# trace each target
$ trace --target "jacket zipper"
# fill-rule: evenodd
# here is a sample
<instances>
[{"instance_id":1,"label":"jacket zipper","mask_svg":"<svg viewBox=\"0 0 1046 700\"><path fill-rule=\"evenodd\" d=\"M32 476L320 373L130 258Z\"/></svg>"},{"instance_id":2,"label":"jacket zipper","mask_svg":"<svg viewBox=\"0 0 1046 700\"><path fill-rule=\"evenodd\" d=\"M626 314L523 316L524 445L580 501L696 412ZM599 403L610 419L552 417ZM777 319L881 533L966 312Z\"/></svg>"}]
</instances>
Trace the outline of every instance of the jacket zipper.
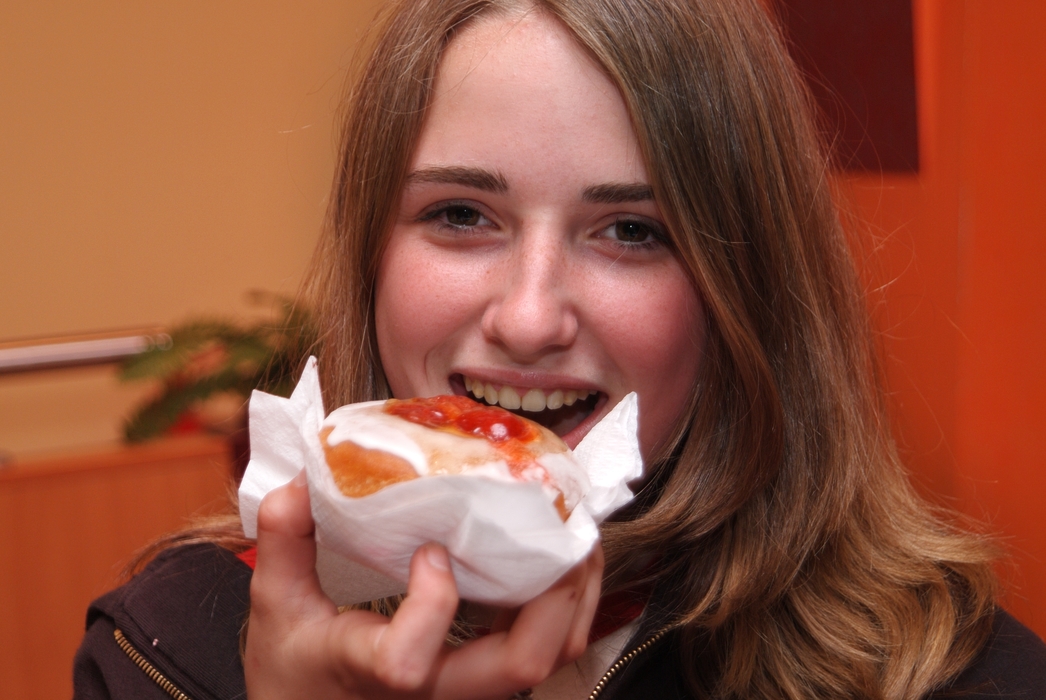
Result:
<instances>
[{"instance_id":1,"label":"jacket zipper","mask_svg":"<svg viewBox=\"0 0 1046 700\"><path fill-rule=\"evenodd\" d=\"M619 658L607 671L598 682L589 696L587 700L597 700L602 694L606 686L614 676L615 676L638 656L647 650L665 635L668 629L663 629L648 639L641 645L633 649L627 654Z\"/></svg>"},{"instance_id":2,"label":"jacket zipper","mask_svg":"<svg viewBox=\"0 0 1046 700\"><path fill-rule=\"evenodd\" d=\"M191 698L179 689L142 656L131 644L119 629L114 629L114 636L117 643L130 659L158 685L175 700L191 700ZM645 642L617 660L600 679L589 696L587 700L598 700L607 685L611 679L638 656L647 650L655 643L663 637L667 630L662 630L649 638Z\"/></svg>"},{"instance_id":3,"label":"jacket zipper","mask_svg":"<svg viewBox=\"0 0 1046 700\"><path fill-rule=\"evenodd\" d=\"M126 638L120 629L114 629L114 636L117 643L130 659L158 685L175 700L191 700L191 698L183 692L146 660L144 656L137 651Z\"/></svg>"}]
</instances>

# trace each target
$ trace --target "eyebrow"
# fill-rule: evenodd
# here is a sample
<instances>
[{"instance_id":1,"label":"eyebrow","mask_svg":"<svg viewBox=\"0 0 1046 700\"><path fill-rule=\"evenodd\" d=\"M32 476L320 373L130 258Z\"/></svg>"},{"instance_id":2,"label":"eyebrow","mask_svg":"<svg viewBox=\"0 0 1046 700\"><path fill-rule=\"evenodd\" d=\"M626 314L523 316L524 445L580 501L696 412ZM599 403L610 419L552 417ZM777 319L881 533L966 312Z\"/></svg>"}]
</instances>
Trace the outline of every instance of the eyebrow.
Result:
<instances>
[{"instance_id":1,"label":"eyebrow","mask_svg":"<svg viewBox=\"0 0 1046 700\"><path fill-rule=\"evenodd\" d=\"M510 189L507 180L501 173L484 169L464 166L434 166L413 171L407 175L407 185L425 183L464 185L480 190L504 195ZM654 200L652 187L642 183L606 183L585 188L582 193L582 199L588 203L607 204Z\"/></svg>"},{"instance_id":2,"label":"eyebrow","mask_svg":"<svg viewBox=\"0 0 1046 700\"><path fill-rule=\"evenodd\" d=\"M582 199L587 202L608 204L645 201L654 199L652 187L642 183L628 183L624 184L608 183L586 188L582 193Z\"/></svg>"},{"instance_id":3,"label":"eyebrow","mask_svg":"<svg viewBox=\"0 0 1046 700\"><path fill-rule=\"evenodd\" d=\"M501 173L489 171L485 169L461 166L439 166L424 168L411 172L407 177L407 185L419 183L453 184L462 185L489 192L500 194L508 193L509 187L507 181Z\"/></svg>"}]
</instances>

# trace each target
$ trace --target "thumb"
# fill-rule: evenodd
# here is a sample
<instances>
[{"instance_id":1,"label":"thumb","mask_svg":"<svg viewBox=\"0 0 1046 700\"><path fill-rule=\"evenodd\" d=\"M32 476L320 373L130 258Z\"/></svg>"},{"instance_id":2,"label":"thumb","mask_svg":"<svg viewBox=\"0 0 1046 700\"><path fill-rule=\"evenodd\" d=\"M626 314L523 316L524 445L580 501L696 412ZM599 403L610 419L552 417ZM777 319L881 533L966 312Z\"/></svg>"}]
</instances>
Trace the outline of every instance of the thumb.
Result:
<instances>
[{"instance_id":1,"label":"thumb","mask_svg":"<svg viewBox=\"0 0 1046 700\"><path fill-rule=\"evenodd\" d=\"M333 606L323 593L316 573L316 546L307 485L303 469L291 482L270 492L261 502L258 514L257 561L251 584L252 611L262 613L279 611L289 614L307 612L298 606L310 607L319 599L327 602L324 607Z\"/></svg>"}]
</instances>

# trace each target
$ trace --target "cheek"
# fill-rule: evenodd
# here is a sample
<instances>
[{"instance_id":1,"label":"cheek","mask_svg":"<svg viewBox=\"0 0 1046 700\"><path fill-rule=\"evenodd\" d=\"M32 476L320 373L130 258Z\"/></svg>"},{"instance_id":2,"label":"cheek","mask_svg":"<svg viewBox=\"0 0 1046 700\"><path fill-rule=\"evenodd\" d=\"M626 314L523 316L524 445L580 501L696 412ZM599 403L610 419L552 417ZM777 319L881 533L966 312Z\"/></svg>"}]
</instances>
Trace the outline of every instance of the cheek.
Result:
<instances>
[{"instance_id":1,"label":"cheek","mask_svg":"<svg viewBox=\"0 0 1046 700\"><path fill-rule=\"evenodd\" d=\"M430 394L434 381L446 379L430 377L426 371L427 360L465 327L469 312L468 300L457 283L462 277L462 272L444 263L437 257L418 249L419 243L394 234L382 260L376 284L375 297L375 330L383 369L394 395L403 397Z\"/></svg>"},{"instance_id":2,"label":"cheek","mask_svg":"<svg viewBox=\"0 0 1046 700\"><path fill-rule=\"evenodd\" d=\"M680 270L673 275L667 274L634 296L631 303L620 303L606 306L607 314L613 314L616 306L616 320L604 341L627 384L626 388L637 391L640 404L640 440L644 455L648 457L669 438L673 428L686 409L695 384L704 346L705 325L703 307L698 296Z\"/></svg>"},{"instance_id":3,"label":"cheek","mask_svg":"<svg viewBox=\"0 0 1046 700\"><path fill-rule=\"evenodd\" d=\"M412 395L419 380L420 362L425 355L432 329L423 322L432 317L425 313L426 290L431 288L432 281L425 265L417 264L410 251L393 239L390 243L380 266L375 289L375 329L382 366L393 393L397 396Z\"/></svg>"}]
</instances>

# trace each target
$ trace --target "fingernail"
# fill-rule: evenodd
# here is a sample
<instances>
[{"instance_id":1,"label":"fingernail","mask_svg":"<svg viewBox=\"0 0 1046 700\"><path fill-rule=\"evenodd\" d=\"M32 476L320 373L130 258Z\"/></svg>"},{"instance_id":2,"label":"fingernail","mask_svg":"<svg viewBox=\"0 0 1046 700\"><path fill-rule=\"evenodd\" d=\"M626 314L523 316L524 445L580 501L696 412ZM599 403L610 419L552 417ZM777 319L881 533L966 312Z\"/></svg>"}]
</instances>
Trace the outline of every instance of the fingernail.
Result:
<instances>
[{"instance_id":1,"label":"fingernail","mask_svg":"<svg viewBox=\"0 0 1046 700\"><path fill-rule=\"evenodd\" d=\"M294 478L291 483L297 487L303 487L307 485L307 480L306 469L302 468Z\"/></svg>"},{"instance_id":2,"label":"fingernail","mask_svg":"<svg viewBox=\"0 0 1046 700\"><path fill-rule=\"evenodd\" d=\"M442 547L436 546L428 546L425 553L427 560L432 567L438 570L446 572L450 570L450 564L448 556L446 552Z\"/></svg>"}]
</instances>

